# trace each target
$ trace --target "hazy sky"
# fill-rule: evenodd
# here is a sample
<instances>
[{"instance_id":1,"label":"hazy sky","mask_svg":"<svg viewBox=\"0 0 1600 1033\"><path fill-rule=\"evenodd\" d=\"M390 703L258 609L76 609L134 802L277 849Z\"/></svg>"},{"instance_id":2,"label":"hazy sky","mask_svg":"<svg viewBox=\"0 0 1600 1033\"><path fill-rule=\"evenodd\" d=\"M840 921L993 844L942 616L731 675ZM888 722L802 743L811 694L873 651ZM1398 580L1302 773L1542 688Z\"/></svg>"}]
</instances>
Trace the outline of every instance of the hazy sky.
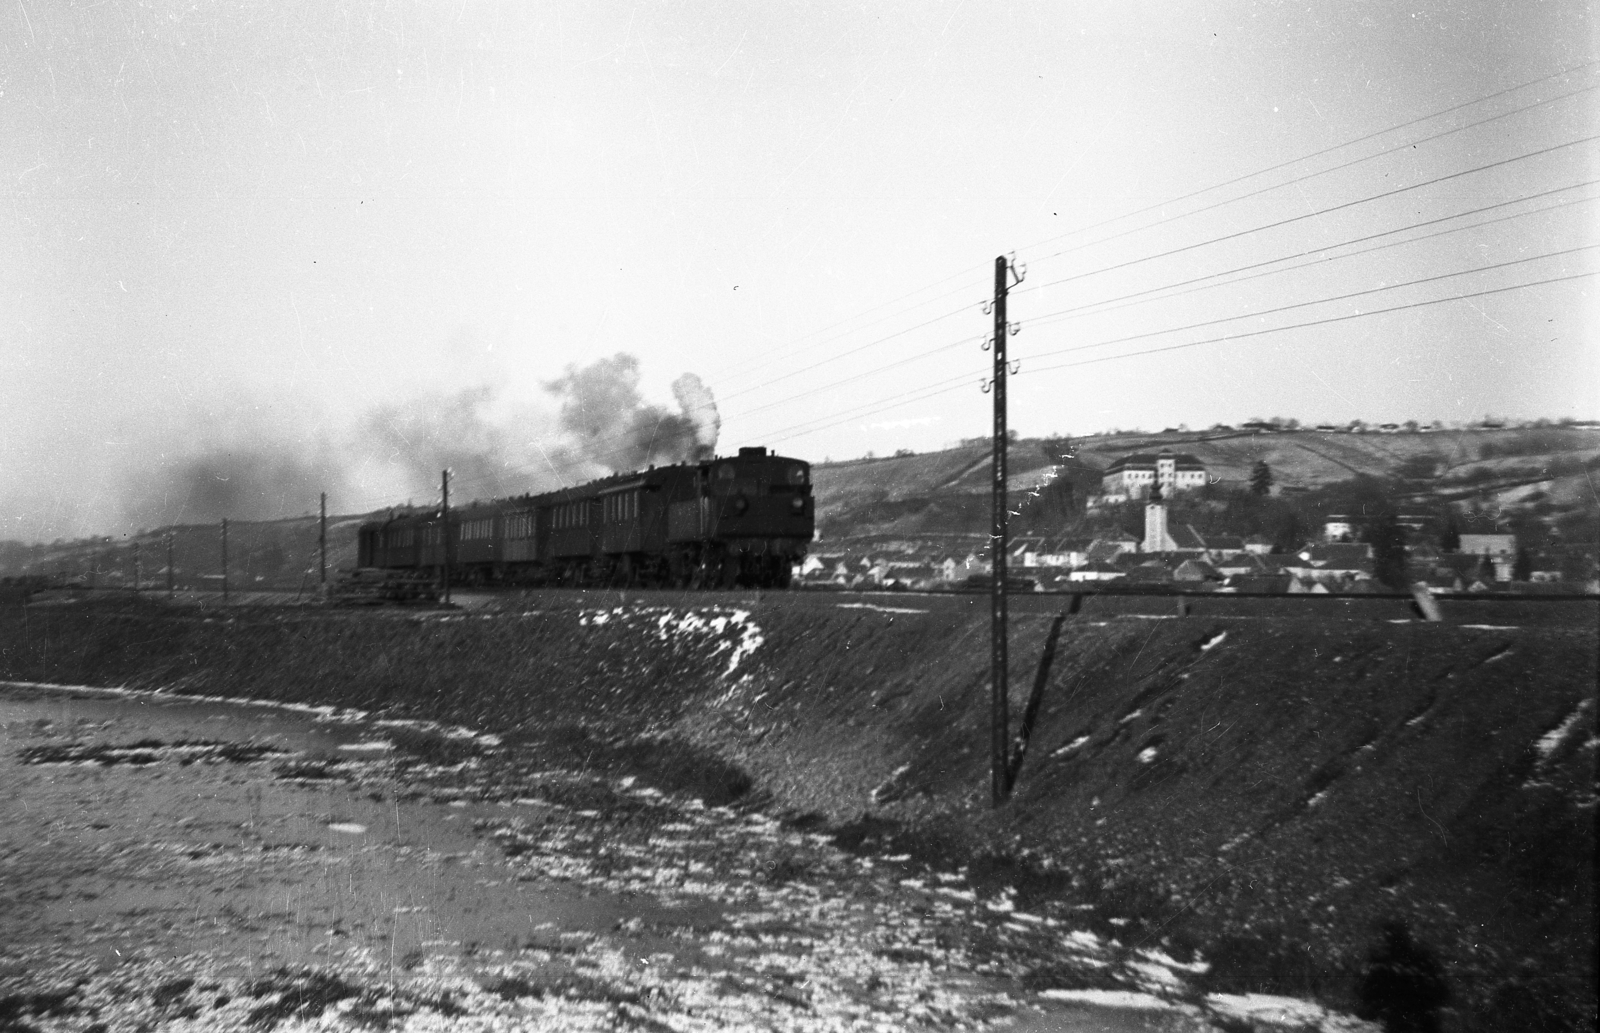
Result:
<instances>
[{"instance_id":1,"label":"hazy sky","mask_svg":"<svg viewBox=\"0 0 1600 1033\"><path fill-rule=\"evenodd\" d=\"M200 518L307 512L322 487L336 512L376 508L427 492L432 461L471 468L467 495L519 491L582 474L547 385L602 357L634 355L643 400L677 413L672 381L696 372L719 399L723 450L760 443L815 460L938 446L988 431L984 301L996 254L1016 251L1028 278L1013 295L1012 425L1025 434L1212 424L1280 414L1311 422L1600 416L1595 299L1597 179L1596 28L1583 0L1389 3L722 3L18 0L0 11L0 538L47 539Z\"/></svg>"}]
</instances>

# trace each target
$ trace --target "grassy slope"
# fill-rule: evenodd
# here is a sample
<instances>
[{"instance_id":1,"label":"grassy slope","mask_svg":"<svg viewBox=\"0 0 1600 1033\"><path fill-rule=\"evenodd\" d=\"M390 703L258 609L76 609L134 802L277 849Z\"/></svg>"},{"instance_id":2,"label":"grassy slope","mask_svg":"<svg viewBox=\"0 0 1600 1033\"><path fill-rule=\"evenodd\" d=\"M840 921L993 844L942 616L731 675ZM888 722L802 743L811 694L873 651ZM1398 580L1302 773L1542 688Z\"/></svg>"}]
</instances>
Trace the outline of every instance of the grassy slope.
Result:
<instances>
[{"instance_id":1,"label":"grassy slope","mask_svg":"<svg viewBox=\"0 0 1600 1033\"><path fill-rule=\"evenodd\" d=\"M1081 462L1102 471L1122 455L1166 449L1196 455L1215 478L1244 483L1257 460L1267 461L1279 486L1314 487L1363 475L1395 477L1409 461L1431 460L1436 478L1417 484L1417 491L1452 498L1474 497L1516 505L1538 490L1559 507L1600 507L1595 485L1600 481L1600 429L1549 428L1385 434L1223 432L1113 435L1076 439ZM969 446L940 452L820 465L814 468L819 514L830 537L876 532L914 533L920 529L981 531L986 525L986 509L972 500L988 496L990 478L987 448ZM1052 470L1041 442L1021 440L1009 453L1010 491L1021 493L1037 486ZM1505 457L1498 452L1527 448L1528 453ZM1089 491L1099 486L1090 478Z\"/></svg>"},{"instance_id":2,"label":"grassy slope","mask_svg":"<svg viewBox=\"0 0 1600 1033\"><path fill-rule=\"evenodd\" d=\"M571 610L446 620L408 615L235 611L229 619L132 607L116 612L77 606L0 611L0 677L140 685L395 710L489 728L537 746L541 763L606 767L721 801L753 787L779 805L949 861L952 854L1022 890L1019 907L1088 905L1084 920L1130 919L1104 929L1128 942L1198 943L1214 961L1217 988L1291 990L1346 1004L1376 921L1399 915L1447 962L1458 1004L1486 1030L1494 1013L1593 1006L1594 627L1495 629L1358 621L1240 618L1068 620L1014 803L996 813L986 806L987 631L985 622L954 614L784 608L779 602L753 614L762 643L727 677L737 647L756 642L749 623L703 624L681 610L621 614L596 627ZM1013 714L1020 712L1049 621L1032 615L1015 620ZM1571 724L1546 756L1533 745L1570 718Z\"/></svg>"}]
</instances>

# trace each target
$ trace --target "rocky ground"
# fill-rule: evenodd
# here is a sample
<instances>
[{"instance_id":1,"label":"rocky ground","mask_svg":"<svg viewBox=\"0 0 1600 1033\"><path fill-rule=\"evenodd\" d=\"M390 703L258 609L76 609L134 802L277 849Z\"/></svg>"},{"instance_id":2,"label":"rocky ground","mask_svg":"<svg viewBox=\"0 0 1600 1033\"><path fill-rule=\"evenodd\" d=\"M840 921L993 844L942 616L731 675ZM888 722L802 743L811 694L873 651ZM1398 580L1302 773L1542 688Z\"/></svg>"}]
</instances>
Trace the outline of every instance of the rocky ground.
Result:
<instances>
[{"instance_id":1,"label":"rocky ground","mask_svg":"<svg viewBox=\"0 0 1600 1033\"><path fill-rule=\"evenodd\" d=\"M544 880L565 876L596 892L641 894L664 869L707 906L728 907L724 884L745 915L772 912L779 926L753 935L736 921L690 934L639 925L641 937L695 939L697 953L672 963L692 974L725 933L753 1000L779 1001L785 961L760 983L748 957L805 958L806 1013L773 1003L756 1025L803 1013L835 1022L1021 1023L1015 1005L1096 1001L1097 995L1139 993L1182 1010L1139 1014L1248 1029L1254 992L1359 1011L1382 921L1401 921L1445 976L1447 1029L1582 1028L1593 1008L1594 629L1590 627L1470 627L1280 618L1074 617L1063 622L1055 663L1045 672L1013 803L987 808L986 630L967 616L900 605L826 609L607 606L545 600L474 614L343 614L67 606L0 613L3 676L359 707L392 719L438 720L496 735L510 762L477 755L463 800L503 862ZM1019 731L1052 619L1045 614L1018 619L1012 706ZM679 991L625 980L633 997L608 1003L608 1023L639 1002L688 1001ZM924 970L960 976L960 1007L902 973ZM550 1000L552 992L498 997L471 966L454 971L484 992L472 1001ZM327 991L356 1009L382 968L368 944L361 992ZM674 1029L699 1006L671 1005L647 1016ZM561 958L614 956L617 939ZM310 979L286 960L272 979ZM54 998L19 997L35 1016ZM897 1020L916 1000L936 1010Z\"/></svg>"}]
</instances>

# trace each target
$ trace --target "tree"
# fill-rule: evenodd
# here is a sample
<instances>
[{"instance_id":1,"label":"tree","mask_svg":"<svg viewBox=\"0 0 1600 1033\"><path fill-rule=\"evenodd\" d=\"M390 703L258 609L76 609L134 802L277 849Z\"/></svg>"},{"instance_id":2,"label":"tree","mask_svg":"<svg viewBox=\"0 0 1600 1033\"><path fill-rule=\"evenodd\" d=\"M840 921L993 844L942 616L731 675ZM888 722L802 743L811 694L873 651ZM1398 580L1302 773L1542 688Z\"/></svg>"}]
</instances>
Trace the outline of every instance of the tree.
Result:
<instances>
[{"instance_id":1,"label":"tree","mask_svg":"<svg viewBox=\"0 0 1600 1033\"><path fill-rule=\"evenodd\" d=\"M1408 586L1407 555L1405 533L1393 510L1385 510L1369 520L1362 533L1362 539L1373 548L1374 575L1379 582L1392 589L1403 590Z\"/></svg>"},{"instance_id":2,"label":"tree","mask_svg":"<svg viewBox=\"0 0 1600 1033\"><path fill-rule=\"evenodd\" d=\"M1270 468L1264 459L1258 459L1253 466L1250 475L1250 491L1257 496L1265 496L1269 494L1274 481Z\"/></svg>"},{"instance_id":3,"label":"tree","mask_svg":"<svg viewBox=\"0 0 1600 1033\"><path fill-rule=\"evenodd\" d=\"M1529 550L1525 547L1519 547L1514 560L1512 572L1512 581L1525 582L1531 580L1532 566L1532 559Z\"/></svg>"},{"instance_id":4,"label":"tree","mask_svg":"<svg viewBox=\"0 0 1600 1033\"><path fill-rule=\"evenodd\" d=\"M1460 547L1460 529L1453 512L1447 512L1443 528L1439 537L1439 547L1441 551L1451 553L1459 551Z\"/></svg>"}]
</instances>

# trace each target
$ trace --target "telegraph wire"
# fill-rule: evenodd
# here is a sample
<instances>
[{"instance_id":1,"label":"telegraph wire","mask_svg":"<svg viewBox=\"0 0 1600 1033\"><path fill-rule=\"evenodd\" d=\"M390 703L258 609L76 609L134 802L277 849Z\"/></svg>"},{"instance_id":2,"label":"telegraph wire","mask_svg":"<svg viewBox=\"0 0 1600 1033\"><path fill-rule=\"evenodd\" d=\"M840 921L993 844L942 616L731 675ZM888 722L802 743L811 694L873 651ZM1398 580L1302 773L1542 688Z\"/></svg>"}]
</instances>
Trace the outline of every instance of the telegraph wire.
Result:
<instances>
[{"instance_id":1,"label":"telegraph wire","mask_svg":"<svg viewBox=\"0 0 1600 1033\"><path fill-rule=\"evenodd\" d=\"M781 375L770 380L724 395L724 401L756 391L846 357L853 355L887 341L935 324L954 316L969 312L972 306L968 303L946 313L892 334L879 338L810 365ZM933 351L940 351L971 339L971 334L960 341L933 349Z\"/></svg>"},{"instance_id":2,"label":"telegraph wire","mask_svg":"<svg viewBox=\"0 0 1600 1033\"><path fill-rule=\"evenodd\" d=\"M1044 352L1026 357L1034 360L1064 354L1101 348L1171 333L1176 333L1243 319L1248 319L1316 305L1320 305L1472 274L1496 270L1600 248L1600 244L1590 244L1577 247L1479 267L1431 276L1401 283L1376 287L1335 296L1290 304L1244 314L1203 321L1179 327L1140 333L1103 341Z\"/></svg>"},{"instance_id":3,"label":"telegraph wire","mask_svg":"<svg viewBox=\"0 0 1600 1033\"><path fill-rule=\"evenodd\" d=\"M1393 153L1592 91L1598 87L1589 86L1535 102L1464 125L1446 129L1418 140L1406 141L1384 150L1235 197L1222 200L1207 206L1097 239L1035 260L1042 261L1080 250L1168 222L1202 213ZM1303 156L1209 187L1080 229L1026 246L1031 248L1177 203L1297 164L1470 107L1481 104L1516 91L1567 75L1597 63L1592 60L1551 75L1500 91ZM739 397L816 368L847 357L964 311L963 307L903 331L881 337L794 371L738 389L724 398ZM950 281L971 274L975 269L969 268L902 295L890 301L791 341L795 345L828 330L889 306ZM1234 234L1172 251L1019 289L1016 293L1038 290L1088 276L1159 258L1238 236ZM896 313L891 313L864 325L861 329L959 292L965 287L949 290ZM730 369L730 373L738 374L764 359L753 358ZM856 333L858 328L851 328L817 343L824 344ZM1346 204L1297 218L1303 219L1338 210ZM1404 189L1414 189L1444 181L1437 179ZM1257 230L1276 228L1286 223L1273 223ZM1390 194L1381 194L1364 200L1378 200ZM1534 152L1522 157L1532 157L1544 152Z\"/></svg>"},{"instance_id":4,"label":"telegraph wire","mask_svg":"<svg viewBox=\"0 0 1600 1033\"><path fill-rule=\"evenodd\" d=\"M1406 186L1331 206L1317 211L1238 231L1155 254L1089 270L1059 279L1039 286L1052 286L1097 275L1172 256L1252 234L1282 227L1363 204L1383 199L1572 147L1600 140L1600 133L1576 139Z\"/></svg>"},{"instance_id":5,"label":"telegraph wire","mask_svg":"<svg viewBox=\"0 0 1600 1033\"><path fill-rule=\"evenodd\" d=\"M1234 341L1274 333L1346 321L1354 319L1503 293L1533 287L1599 276L1600 271L1589 271L1459 294L1441 298L1429 299L1279 327L1228 335L1196 341L1042 367L1026 371L1037 373L1162 353L1210 344Z\"/></svg>"},{"instance_id":6,"label":"telegraph wire","mask_svg":"<svg viewBox=\"0 0 1600 1033\"><path fill-rule=\"evenodd\" d=\"M1123 262L1086 271L1061 278L1031 287L1021 288L1012 293L1019 293L1041 289L1045 287L1054 286L1100 274L1187 252L1218 243L1248 235L1254 233L1274 229L1341 210L1361 204L1384 199L1402 193L1434 185L1464 176L1493 169L1514 162L1528 159L1568 147L1574 146L1600 139L1600 134L1556 145L1484 165L1471 169L1460 171L1408 186L1398 188L1378 194L1322 209L1318 211L1297 216L1249 229L1243 230L1176 248L1153 255L1128 260ZM1400 144L1393 148L1337 166L1301 177L1239 197L1218 202L1213 205L1177 216L1172 218L1180 218L1206 211L1242 200L1257 194L1287 186L1334 171L1390 153L1394 151L1417 145L1435 139L1520 113L1542 105L1551 103L1593 90L1597 87L1585 87L1585 88L1551 98L1508 112L1501 113L1468 125L1449 129L1421 140ZM966 305L907 329L874 340L850 349L802 368L741 389L724 397L726 398L739 397L753 392L835 361L852 356L886 341L902 336L915 330L928 326L966 311ZM1314 157L1323 153L1366 140L1378 135L1411 125L1418 121L1425 121L1429 118L1436 117L1440 114L1444 114L1475 103L1481 103L1485 101L1523 87L1514 87L1509 90L1480 99L1430 116L1383 131L1350 143L1327 149L1309 157ZM1070 250L1079 250L1135 232L1139 229L1145 229L1160 223L1154 223L1147 226L1141 227L1086 243ZM1272 260L1273 262L1290 260L1296 256L1290 256L1286 258ZM1064 251L1055 255L1045 256L1046 259L1055 257L1068 252ZM1174 286L1183 286L1184 283L1157 289L1162 290L1170 289ZM1264 171L1269 172L1285 166L1280 165ZM1249 176L1242 178L1250 178L1264 173L1253 173ZM1525 200L1544 195L1537 194L1521 200ZM1428 225L1433 221L1416 224L1417 226ZM1237 271L1242 271L1256 266L1246 266ZM1532 85L1545 80L1537 80L1532 83L1523 85ZM1227 274L1213 274L1210 278ZM945 282L956 277L952 276L941 282ZM940 297L956 292L953 290ZM1062 314L1058 312L1049 314L1054 315ZM1208 191L1200 191L1196 193L1203 193ZM1192 194L1185 197L1197 196ZM944 346L936 350L943 350ZM1306 159L1294 159L1297 161ZM1075 310L1062 310L1066 311L1077 311ZM1291 162L1283 164L1294 164ZM1387 231L1392 233L1397 231ZM954 274L958 276L964 274ZM1301 253L1308 254L1313 252Z\"/></svg>"},{"instance_id":7,"label":"telegraph wire","mask_svg":"<svg viewBox=\"0 0 1600 1033\"><path fill-rule=\"evenodd\" d=\"M1013 376L1028 375L1161 353L1218 343L1223 343L1383 314L1598 276L1600 272L1591 271L1554 277L1419 301L1338 316L1326 317L1299 323L1126 353L1040 367L1024 367ZM797 428L809 428L790 433L791 428L784 428L764 437L770 442L781 442L808 435L866 416L960 389L962 384L943 381L928 386L920 397L897 396L888 404L865 411L851 410L821 418L830 421L816 426L798 423Z\"/></svg>"},{"instance_id":8,"label":"telegraph wire","mask_svg":"<svg viewBox=\"0 0 1600 1033\"><path fill-rule=\"evenodd\" d=\"M1031 249L1191 199L1396 132L1553 80L1567 76L1599 63L1592 60L1577 64L1566 69L1480 97L1335 145L1183 195L1027 245L1023 250ZM1223 200L1208 206L1085 243L1068 250L1076 251L1167 222L1197 214L1281 188L1449 135L1518 114L1596 89L1592 86L1542 100L1465 125L1445 130L1419 140L1404 142L1386 150L1232 198ZM953 280L981 270L982 266L965 269L856 314L790 341L785 347L790 348L823 333ZM800 370L742 388L724 398L746 394L824 364L844 358L899 336L902 332L887 336L849 350ZM749 359L730 368L728 372L736 378L755 364L767 360L763 357ZM1090 272L1018 290L1014 293L1037 290L1094 273ZM962 287L949 290L910 307L906 312L966 289ZM851 328L817 343L824 344L848 336L858 328ZM1035 261L1044 261L1069 252L1062 251ZM880 322L902 313L891 313L872 322ZM962 309L948 314L942 318L959 313ZM1159 254L1150 258L1167 257ZM1378 195L1373 201L1387 195ZM1275 228L1276 224L1262 229Z\"/></svg>"},{"instance_id":9,"label":"telegraph wire","mask_svg":"<svg viewBox=\"0 0 1600 1033\"><path fill-rule=\"evenodd\" d=\"M1189 200L1307 161L1483 103L1600 64L1600 60L1589 60L1544 77L1514 86L1335 145L1183 195L1156 203L1026 245L1022 250L1028 250ZM1292 179L1286 186L1298 181Z\"/></svg>"},{"instance_id":10,"label":"telegraph wire","mask_svg":"<svg viewBox=\"0 0 1600 1033\"><path fill-rule=\"evenodd\" d=\"M1029 318L1029 326L1048 325L1091 309L1095 315L1153 301L1162 301L1203 290L1232 285L1281 272L1287 272L1470 230L1600 199L1594 196L1577 198L1496 218L1438 231L1279 269L1271 269L1215 284L1205 282L1238 273L1334 251L1349 246L1538 199L1555 194L1600 184L1600 179L1581 182L1380 232L1181 281L1039 315ZM1155 298L1146 297L1153 294L1161 294Z\"/></svg>"},{"instance_id":11,"label":"telegraph wire","mask_svg":"<svg viewBox=\"0 0 1600 1033\"><path fill-rule=\"evenodd\" d=\"M782 347L791 348L828 331L853 322L861 317L898 303L955 279L984 271L984 266L975 266L963 270L918 288L889 301L869 308L799 337L791 339ZM866 328L969 289L966 284L945 291L895 312L818 341L817 346L841 339ZM767 361L768 355L764 353L729 367L727 373L737 378L741 371L749 369L754 364ZM968 306L964 306L958 311L964 311ZM766 385L758 384L751 389Z\"/></svg>"},{"instance_id":12,"label":"telegraph wire","mask_svg":"<svg viewBox=\"0 0 1600 1033\"><path fill-rule=\"evenodd\" d=\"M1385 150L1276 184L1151 223L1106 236L1034 260L1046 261L1176 220L1196 215L1338 171L1460 132L1477 127L1596 89L1591 86L1480 120L1466 125L1445 130L1420 140L1403 142ZM1037 285L1027 290L1038 290L1066 280L1058 280Z\"/></svg>"},{"instance_id":13,"label":"telegraph wire","mask_svg":"<svg viewBox=\"0 0 1600 1033\"><path fill-rule=\"evenodd\" d=\"M977 339L975 335L969 335L959 340L941 345L861 372L793 395L787 396L783 399L731 414L731 418L742 418L819 393L911 363L965 344ZM1225 275L1266 264L1272 264L1355 244L1445 221L1456 219L1539 198L1551 194L1592 185L1600 181L1596 180L1541 193L1464 212L1376 234L1341 242L1298 254L1271 260L1266 263L1258 263L1222 273L1213 274L1209 277L1201 277L1202 280ZM1333 257L1327 261L1334 261L1357 256L1379 250L1423 241L1435 237L1479 228L1499 222L1549 211L1579 203L1591 202L1600 198L1587 197L1564 202L1525 212L1521 212L1495 219L1440 231L1408 239ZM1043 316L1031 318L1028 322L1030 326L1036 326L1043 322L1056 322L1085 308L1092 308L1123 300L1116 298L1054 313L1048 313ZM1306 267L1302 265L1279 270L1271 270L1255 274L1255 277L1242 277L1224 284L1216 284L1193 289L1200 290L1246 282L1248 279ZM1144 291L1139 294L1168 290L1196 282L1192 280ZM1209 324L1197 324L1163 331L1156 331L1151 334L1177 332ZM1319 301L1305 302L1298 306L1286 306L1290 308L1341 300L1340 296ZM1254 315L1268 314L1264 312L1232 317L1227 319L1249 318ZM1379 290L1392 289L1411 284L1398 284L1391 287L1374 289ZM1059 352L1043 353L1049 355L1059 354ZM1497 266L1482 267L1491 270ZM1465 275L1462 273L1453 273L1448 275ZM1427 280L1412 281L1418 284ZM1097 347L1101 345L1089 345L1084 347ZM1166 297L1175 297L1181 295L1173 294ZM1142 302L1135 301L1130 304L1137 304ZM1229 320L1218 320L1212 322L1221 322ZM1137 297L1136 294L1125 297ZM1166 300L1162 298L1149 300ZM1524 259L1529 262L1534 259ZM1368 291L1358 293L1372 293ZM1266 310L1270 312L1280 310Z\"/></svg>"}]
</instances>

